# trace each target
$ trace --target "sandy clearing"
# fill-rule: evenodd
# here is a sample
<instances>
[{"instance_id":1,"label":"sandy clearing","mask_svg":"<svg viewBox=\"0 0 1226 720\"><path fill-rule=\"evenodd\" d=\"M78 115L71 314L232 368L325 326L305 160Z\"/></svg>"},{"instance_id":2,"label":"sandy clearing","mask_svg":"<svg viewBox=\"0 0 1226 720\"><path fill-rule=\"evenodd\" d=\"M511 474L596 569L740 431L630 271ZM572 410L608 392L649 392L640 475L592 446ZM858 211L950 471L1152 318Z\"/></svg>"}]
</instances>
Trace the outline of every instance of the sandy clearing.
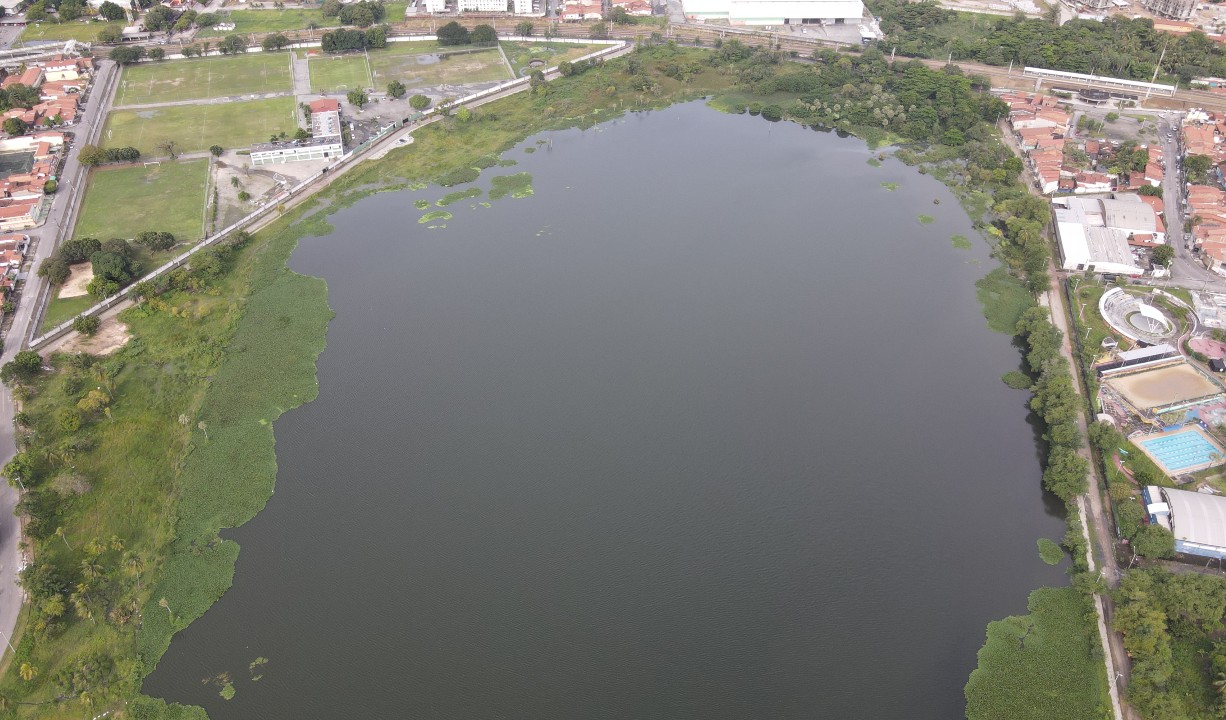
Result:
<instances>
[{"instance_id":1,"label":"sandy clearing","mask_svg":"<svg viewBox=\"0 0 1226 720\"><path fill-rule=\"evenodd\" d=\"M131 336L127 326L115 317L110 317L102 320L98 330L91 338L77 333L71 333L60 342L54 344L43 350L41 354L48 355L53 352L75 353L83 352L98 356L109 355L127 343Z\"/></svg>"},{"instance_id":2,"label":"sandy clearing","mask_svg":"<svg viewBox=\"0 0 1226 720\"><path fill-rule=\"evenodd\" d=\"M1221 392L1220 388L1188 364L1180 364L1113 378L1105 381L1136 406L1143 409L1149 409L1195 399Z\"/></svg>"},{"instance_id":3,"label":"sandy clearing","mask_svg":"<svg viewBox=\"0 0 1226 720\"><path fill-rule=\"evenodd\" d=\"M79 297L87 294L87 285L93 277L91 263L86 262L70 266L70 276L61 288L58 297L62 298Z\"/></svg>"}]
</instances>

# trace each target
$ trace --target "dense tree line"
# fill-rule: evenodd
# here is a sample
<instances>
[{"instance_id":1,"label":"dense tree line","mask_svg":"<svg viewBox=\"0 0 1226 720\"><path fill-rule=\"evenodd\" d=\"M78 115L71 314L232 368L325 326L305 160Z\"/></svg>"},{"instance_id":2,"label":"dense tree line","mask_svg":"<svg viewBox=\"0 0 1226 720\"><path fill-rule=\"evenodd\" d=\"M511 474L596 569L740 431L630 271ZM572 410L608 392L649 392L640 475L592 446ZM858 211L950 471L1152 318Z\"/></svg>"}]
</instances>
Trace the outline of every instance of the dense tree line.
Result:
<instances>
[{"instance_id":1,"label":"dense tree line","mask_svg":"<svg viewBox=\"0 0 1226 720\"><path fill-rule=\"evenodd\" d=\"M492 44L497 41L497 35L495 30L492 26L485 24L475 26L471 31L453 20L439 28L436 35L440 46L454 46L474 44L481 45Z\"/></svg>"},{"instance_id":2,"label":"dense tree line","mask_svg":"<svg viewBox=\"0 0 1226 720\"><path fill-rule=\"evenodd\" d=\"M343 29L324 33L321 40L321 50L326 53L337 53L384 48L387 42L386 26L378 26L364 30L356 30Z\"/></svg>"},{"instance_id":3,"label":"dense tree line","mask_svg":"<svg viewBox=\"0 0 1226 720\"><path fill-rule=\"evenodd\" d=\"M1174 574L1154 568L1129 571L1116 593L1117 606L1112 625L1124 634L1124 644L1133 661L1127 700L1148 720L1175 720L1226 716L1226 642L1222 638L1226 616L1226 579L1194 573ZM1209 687L1216 688L1216 693L1204 692Z\"/></svg>"},{"instance_id":4,"label":"dense tree line","mask_svg":"<svg viewBox=\"0 0 1226 720\"><path fill-rule=\"evenodd\" d=\"M1046 20L1019 16L991 20L975 17L974 24L930 0L916 3L899 0L873 0L868 4L882 19L882 28L887 36L882 44L908 56L945 59L952 53L953 60L971 60L993 65L1027 65L1074 72L1103 74L1148 81L1162 57L1161 73L1187 82L1196 76L1226 76L1226 50L1198 30L1178 37L1155 30L1151 19L1110 16L1102 22L1076 19L1059 26Z\"/></svg>"},{"instance_id":5,"label":"dense tree line","mask_svg":"<svg viewBox=\"0 0 1226 720\"><path fill-rule=\"evenodd\" d=\"M141 155L138 149L133 147L105 148L89 144L81 146L78 156L79 161L84 165L92 167L108 163L135 162L139 160Z\"/></svg>"}]
</instances>

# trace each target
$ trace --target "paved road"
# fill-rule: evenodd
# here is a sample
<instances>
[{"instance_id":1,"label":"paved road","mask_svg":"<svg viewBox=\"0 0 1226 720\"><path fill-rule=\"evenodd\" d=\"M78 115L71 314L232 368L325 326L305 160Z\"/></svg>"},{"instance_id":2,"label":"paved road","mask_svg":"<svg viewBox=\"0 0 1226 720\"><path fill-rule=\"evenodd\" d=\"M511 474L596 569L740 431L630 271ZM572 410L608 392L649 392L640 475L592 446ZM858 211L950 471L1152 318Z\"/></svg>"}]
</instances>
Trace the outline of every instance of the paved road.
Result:
<instances>
[{"instance_id":1,"label":"paved road","mask_svg":"<svg viewBox=\"0 0 1226 720\"><path fill-rule=\"evenodd\" d=\"M108 61L100 64L81 122L73 129L76 138L61 176L61 190L56 196L45 223L35 237L29 280L24 285L0 361L7 362L20 349L36 315L44 282L35 275L36 267L53 252L59 239L60 228L69 224L79 202L84 176L77 160L79 146L96 139L113 93L113 84L117 74L115 65ZM19 499L18 492L7 483L0 483L0 636L6 639L11 636L23 604L24 595L16 580L23 559L17 547L20 539L18 522L13 512ZM14 433L14 409L12 399L7 387L0 387L0 466L8 462L16 452ZM7 641L2 652L8 652Z\"/></svg>"},{"instance_id":2,"label":"paved road","mask_svg":"<svg viewBox=\"0 0 1226 720\"><path fill-rule=\"evenodd\" d=\"M1103 501L1091 453L1088 447L1083 447L1077 452L1090 463L1089 490L1086 495L1078 499L1078 505L1087 523L1091 540L1091 569L1099 568L1101 575L1110 587L1115 588L1119 585L1120 574L1114 551L1114 537L1111 530L1112 524ZM1122 634L1109 629L1108 624L1114 613L1114 603L1108 595L1096 595L1094 600L1100 636L1109 651L1106 658L1113 708L1117 719L1139 720L1134 710L1120 701L1130 677L1131 664L1123 645ZM1073 357L1070 329L1061 286L1062 282L1053 264L1048 268L1053 281L1047 292L1040 300L1049 308L1053 322L1063 333L1061 352L1074 370L1072 374L1075 387L1079 395L1083 393L1078 361ZM1085 414L1078 412L1077 417L1078 428L1082 438L1089 438Z\"/></svg>"}]
</instances>

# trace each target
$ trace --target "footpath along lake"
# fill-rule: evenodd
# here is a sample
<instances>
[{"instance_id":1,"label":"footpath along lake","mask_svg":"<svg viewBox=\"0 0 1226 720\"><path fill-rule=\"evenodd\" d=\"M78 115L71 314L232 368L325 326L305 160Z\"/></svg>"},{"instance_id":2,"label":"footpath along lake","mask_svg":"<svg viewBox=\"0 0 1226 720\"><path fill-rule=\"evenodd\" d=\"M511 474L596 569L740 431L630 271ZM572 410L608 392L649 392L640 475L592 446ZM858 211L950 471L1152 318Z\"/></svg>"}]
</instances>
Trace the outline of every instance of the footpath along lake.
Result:
<instances>
[{"instance_id":1,"label":"footpath along lake","mask_svg":"<svg viewBox=\"0 0 1226 720\"><path fill-rule=\"evenodd\" d=\"M956 249L951 236L977 237L953 196L938 182L892 160L873 168L863 142L689 104L597 126L542 135L503 155L519 165L485 170L477 185L488 189L491 176L531 172L533 197L452 203L445 229L418 223L414 200L438 200L455 187L374 195L333 216L334 233L304 240L290 262L295 271L326 278L335 316L318 367L320 397L277 421L277 491L257 519L227 534L242 545L233 589L205 616L177 636L144 691L206 708L215 720L300 720L304 718L727 720L822 717L951 720L963 716L963 689L990 620L1024 612L1029 591L1066 580L1038 558L1035 539L1064 535L1057 504L1040 491L1041 463L1023 392L1010 390L998 378L1020 362L1010 338L987 329L973 286L993 265L985 242ZM228 672L238 694L227 702L210 679Z\"/></svg>"}]
</instances>

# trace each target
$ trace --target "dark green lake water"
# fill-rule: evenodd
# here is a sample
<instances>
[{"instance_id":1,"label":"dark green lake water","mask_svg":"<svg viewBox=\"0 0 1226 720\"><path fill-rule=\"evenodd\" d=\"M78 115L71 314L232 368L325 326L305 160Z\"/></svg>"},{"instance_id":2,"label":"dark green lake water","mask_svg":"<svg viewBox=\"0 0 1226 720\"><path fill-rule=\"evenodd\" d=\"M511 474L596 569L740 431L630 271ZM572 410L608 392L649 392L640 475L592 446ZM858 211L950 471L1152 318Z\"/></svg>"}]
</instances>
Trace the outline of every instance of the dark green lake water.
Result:
<instances>
[{"instance_id":1,"label":"dark green lake water","mask_svg":"<svg viewBox=\"0 0 1226 720\"><path fill-rule=\"evenodd\" d=\"M151 694L205 706L215 720L299 720L306 718L725 720L789 718L952 720L963 714L962 690L989 620L1023 612L1028 591L1063 578L1039 560L1034 540L1064 534L1056 506L1040 489L1040 458L1022 393L998 380L1020 360L1008 337L987 330L973 285L991 267L987 245L955 250L951 235L976 236L952 195L940 183L892 161L875 169L862 142L689 104L581 130L550 133L506 154L520 164L482 176L530 171L536 195L482 207L460 202L445 230L418 225L413 200L442 198L444 188L373 196L334 216L335 233L302 241L290 265L328 280L335 317L319 365L320 396L276 423L279 478L267 510L230 535L243 545L233 588L206 616L179 635L144 689ZM238 693L230 702L201 680L226 671ZM269 658L252 683L249 662Z\"/></svg>"}]
</instances>

